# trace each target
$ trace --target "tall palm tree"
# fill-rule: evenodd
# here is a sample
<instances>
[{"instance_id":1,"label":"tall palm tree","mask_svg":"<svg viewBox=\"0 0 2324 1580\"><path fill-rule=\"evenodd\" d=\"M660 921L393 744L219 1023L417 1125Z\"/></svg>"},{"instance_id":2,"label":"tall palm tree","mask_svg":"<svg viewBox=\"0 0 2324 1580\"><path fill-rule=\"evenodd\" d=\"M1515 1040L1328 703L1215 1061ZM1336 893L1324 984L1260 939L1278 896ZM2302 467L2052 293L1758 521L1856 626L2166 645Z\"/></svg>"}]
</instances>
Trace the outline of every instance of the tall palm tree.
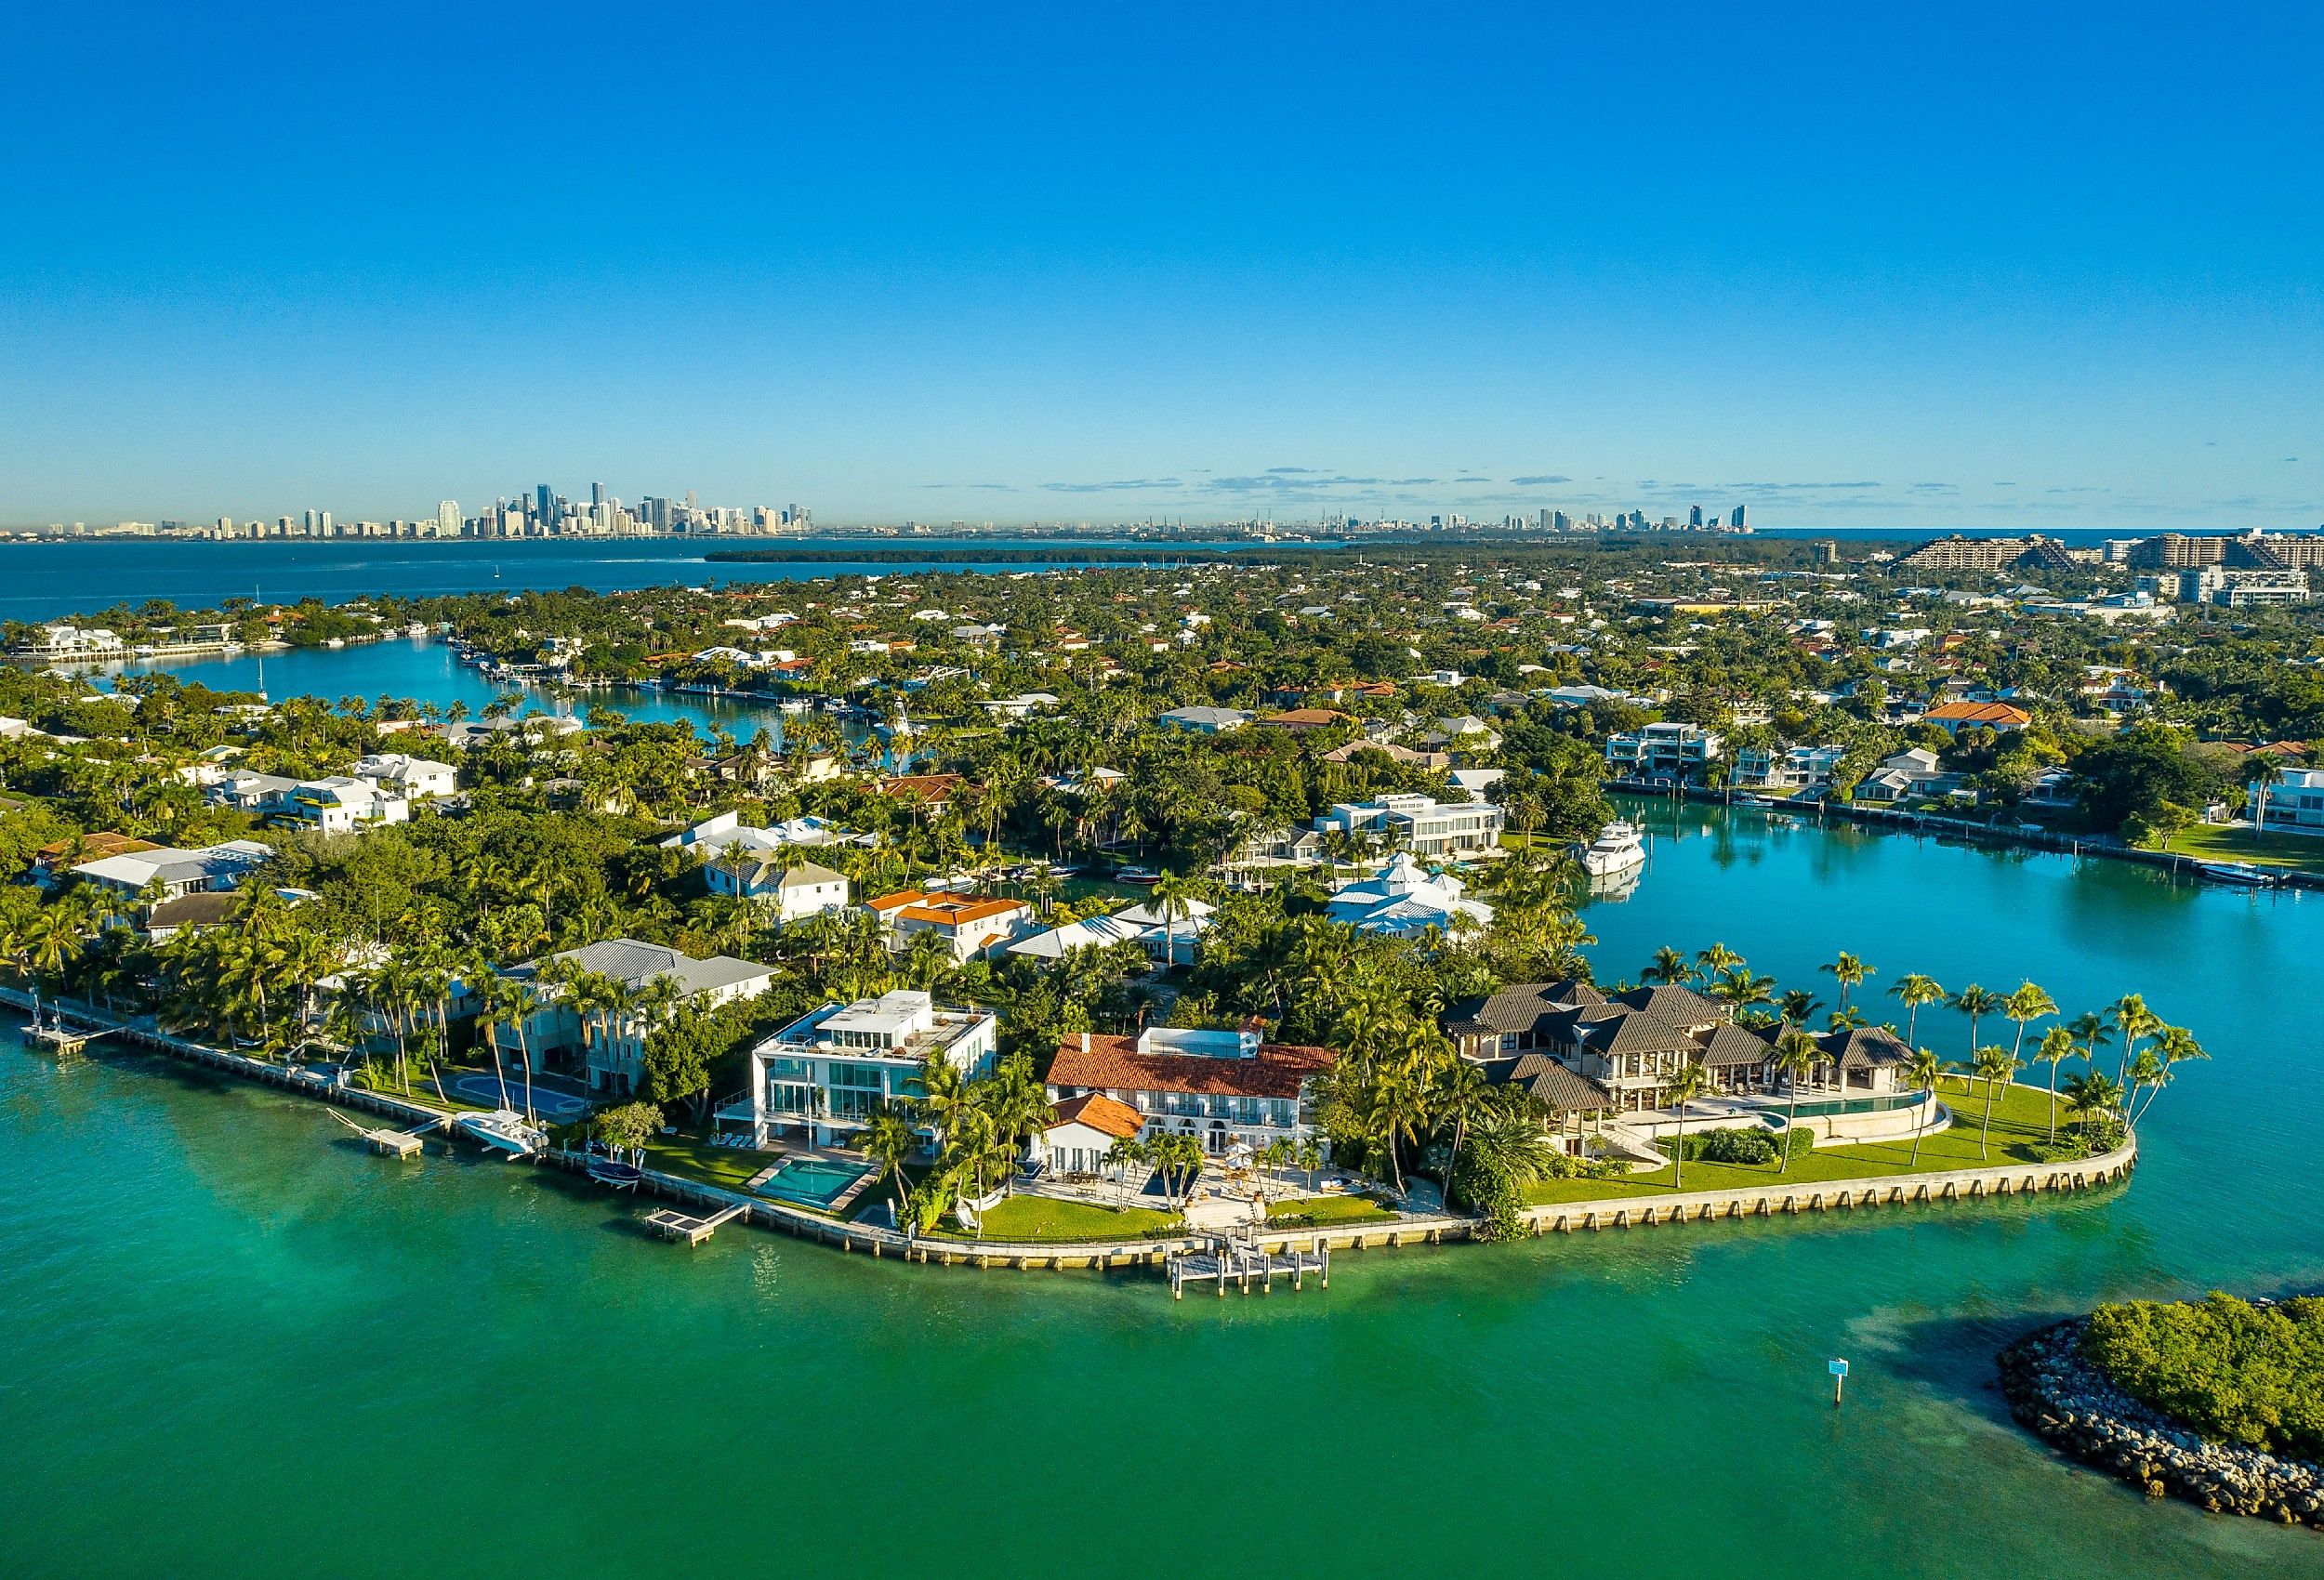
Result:
<instances>
[{"instance_id":1,"label":"tall palm tree","mask_svg":"<svg viewBox=\"0 0 2324 1580\"><path fill-rule=\"evenodd\" d=\"M2049 1065L2049 1139L2053 1142L2056 1138L2058 1072L2060 1064L2079 1052L2072 1032L2067 1026L2049 1027L2037 1048L2033 1062Z\"/></svg>"},{"instance_id":2,"label":"tall palm tree","mask_svg":"<svg viewBox=\"0 0 2324 1580\"><path fill-rule=\"evenodd\" d=\"M1683 1189L1686 1109L1688 1103L1702 1096L1710 1089L1710 1080L1706 1067L1699 1059L1688 1059L1666 1080L1661 1096L1664 1102L1675 1107L1677 1121L1677 1142L1674 1152L1674 1189Z\"/></svg>"},{"instance_id":3,"label":"tall palm tree","mask_svg":"<svg viewBox=\"0 0 2324 1580\"><path fill-rule=\"evenodd\" d=\"M1446 1169L1446 1197L1449 1204L1462 1147L1469 1128L1496 1099L1482 1068L1465 1059L1458 1059L1446 1065L1438 1074L1431 1106L1440 1128L1449 1126L1451 1137Z\"/></svg>"},{"instance_id":4,"label":"tall palm tree","mask_svg":"<svg viewBox=\"0 0 2324 1580\"><path fill-rule=\"evenodd\" d=\"M1772 1063L1775 1070L1786 1077L1789 1103L1778 1173L1787 1174L1800 1086L1823 1060L1823 1050L1814 1036L1797 1026L1784 1030L1776 1044Z\"/></svg>"},{"instance_id":5,"label":"tall palm tree","mask_svg":"<svg viewBox=\"0 0 2324 1580\"><path fill-rule=\"evenodd\" d=\"M1777 1006L1782 1019L1787 1024L1796 1027L1803 1027L1822 1004L1809 990L1795 989L1785 992Z\"/></svg>"},{"instance_id":6,"label":"tall palm tree","mask_svg":"<svg viewBox=\"0 0 2324 1580\"><path fill-rule=\"evenodd\" d=\"M1697 958L1698 977L1706 979L1722 974L1740 967L1744 964L1744 957L1722 942L1715 942L1698 953Z\"/></svg>"},{"instance_id":7,"label":"tall palm tree","mask_svg":"<svg viewBox=\"0 0 2324 1580\"><path fill-rule=\"evenodd\" d=\"M1152 887L1153 902L1163 916L1166 938L1165 965L1177 964L1175 942L1177 923L1192 917L1191 903L1203 898L1209 886L1197 876L1169 872Z\"/></svg>"},{"instance_id":8,"label":"tall palm tree","mask_svg":"<svg viewBox=\"0 0 2324 1580\"><path fill-rule=\"evenodd\" d=\"M2093 1069L2096 1049L2111 1040L2112 1034L2105 1015L2094 1011L2085 1011L2067 1023L2066 1028L2081 1047L2085 1061Z\"/></svg>"},{"instance_id":9,"label":"tall palm tree","mask_svg":"<svg viewBox=\"0 0 2324 1580\"><path fill-rule=\"evenodd\" d=\"M1985 1098L1980 1131L1981 1159L1989 1159L1989 1120L1997 1086L2009 1082L2018 1067L2018 1061L2010 1051L1998 1046L1978 1049L1971 1072L1986 1084Z\"/></svg>"},{"instance_id":10,"label":"tall palm tree","mask_svg":"<svg viewBox=\"0 0 2324 1580\"><path fill-rule=\"evenodd\" d=\"M1952 1001L1955 1007L1969 1017L1970 1024L1970 1044L1973 1059L1977 1046L1977 1032L1979 1020L1985 1016L2000 1011L2005 1001L2002 995L1973 982L1954 995Z\"/></svg>"},{"instance_id":11,"label":"tall palm tree","mask_svg":"<svg viewBox=\"0 0 2324 1580\"><path fill-rule=\"evenodd\" d=\"M2077 1120L2078 1127L2086 1139L2090 1118L2094 1114L2113 1111L2119 1103L2121 1088L2113 1078L2091 1070L2067 1078L2065 1084L2068 1112Z\"/></svg>"},{"instance_id":12,"label":"tall palm tree","mask_svg":"<svg viewBox=\"0 0 2324 1580\"><path fill-rule=\"evenodd\" d=\"M2132 994L2123 996L2108 1007L2106 1012L2111 1023L2123 1038L2122 1053L2116 1078L2118 1085L2123 1084L2139 1042L2160 1032L2164 1025L2160 1018L2146 1007L2142 995Z\"/></svg>"},{"instance_id":13,"label":"tall palm tree","mask_svg":"<svg viewBox=\"0 0 2324 1580\"><path fill-rule=\"evenodd\" d=\"M2027 1022L2057 1014L2057 1006L2045 991L2027 980L2005 997L2002 1008L2003 1015L2016 1024L2017 1032L2012 1051L2014 1057L2022 1057L2023 1039Z\"/></svg>"},{"instance_id":14,"label":"tall palm tree","mask_svg":"<svg viewBox=\"0 0 2324 1580\"><path fill-rule=\"evenodd\" d=\"M1921 1007L1946 1002L1948 996L1945 989L1933 978L1925 974L1915 972L1906 974L1888 989L1889 994L1901 1002L1908 1009L1908 1027L1905 1040L1908 1046L1917 1045L1917 1013Z\"/></svg>"},{"instance_id":15,"label":"tall palm tree","mask_svg":"<svg viewBox=\"0 0 2324 1580\"><path fill-rule=\"evenodd\" d=\"M1918 1088L1926 1090L1934 1102L1937 1082L1942 1071L1942 1064L1933 1050L1928 1048L1914 1048L1905 1066L1906 1077ZM1913 1135L1909 1166L1917 1168L1918 1150L1926 1124L1917 1124Z\"/></svg>"},{"instance_id":16,"label":"tall palm tree","mask_svg":"<svg viewBox=\"0 0 2324 1580\"><path fill-rule=\"evenodd\" d=\"M871 1114L857 1142L862 1152L878 1168L873 1188L884 1180L891 1184L897 1225L903 1225L906 1196L904 1165L920 1151L920 1139L905 1107L890 1102Z\"/></svg>"},{"instance_id":17,"label":"tall palm tree","mask_svg":"<svg viewBox=\"0 0 2324 1580\"><path fill-rule=\"evenodd\" d=\"M1666 945L1657 949L1648 966L1640 971L1641 979L1666 985L1675 984L1688 980L1692 974L1692 969L1684 953L1673 947Z\"/></svg>"},{"instance_id":18,"label":"tall palm tree","mask_svg":"<svg viewBox=\"0 0 2324 1580\"><path fill-rule=\"evenodd\" d=\"M2161 1029L2154 1047L2148 1050L2155 1058L2157 1066L2146 1078L2147 1095L2143 1103L2137 1103L2126 1118L2133 1126L2149 1112L2161 1088L2171 1083L2174 1067L2183 1062L2209 1060L2210 1056L2187 1028L2167 1026ZM2134 1090L2130 1100L2135 1102Z\"/></svg>"},{"instance_id":19,"label":"tall palm tree","mask_svg":"<svg viewBox=\"0 0 2324 1580\"><path fill-rule=\"evenodd\" d=\"M1842 951L1833 962L1818 968L1834 976L1840 986L1840 1005L1842 1009L1847 1007L1850 992L1876 972L1874 968L1865 964L1855 955Z\"/></svg>"}]
</instances>

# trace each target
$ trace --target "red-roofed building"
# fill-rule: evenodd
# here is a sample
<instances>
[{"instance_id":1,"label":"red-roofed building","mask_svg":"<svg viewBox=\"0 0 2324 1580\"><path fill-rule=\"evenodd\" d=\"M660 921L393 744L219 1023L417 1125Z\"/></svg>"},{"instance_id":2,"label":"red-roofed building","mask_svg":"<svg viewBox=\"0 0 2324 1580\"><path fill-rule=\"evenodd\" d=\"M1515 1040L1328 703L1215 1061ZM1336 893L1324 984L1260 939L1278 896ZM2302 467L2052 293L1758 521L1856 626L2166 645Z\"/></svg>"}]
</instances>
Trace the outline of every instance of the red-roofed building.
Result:
<instances>
[{"instance_id":1,"label":"red-roofed building","mask_svg":"<svg viewBox=\"0 0 2324 1580\"><path fill-rule=\"evenodd\" d=\"M1103 1166L1115 1143L1136 1138L1143 1125L1142 1116L1133 1108L1101 1092L1090 1092L1052 1106L1047 1126L1037 1145L1052 1172L1072 1174L1091 1173Z\"/></svg>"},{"instance_id":2,"label":"red-roofed building","mask_svg":"<svg viewBox=\"0 0 2324 1580\"><path fill-rule=\"evenodd\" d=\"M1922 714L1921 721L1938 726L1952 734L1965 728L1986 728L2000 732L2022 731L2032 722L2032 716L2027 710L2006 703L1956 701L1944 704Z\"/></svg>"},{"instance_id":3,"label":"red-roofed building","mask_svg":"<svg viewBox=\"0 0 2324 1580\"><path fill-rule=\"evenodd\" d=\"M898 950L907 949L915 933L933 931L945 941L956 960L964 962L985 950L1012 939L1032 917L1032 908L1023 901L906 890L872 900L866 906L881 922Z\"/></svg>"},{"instance_id":4,"label":"red-roofed building","mask_svg":"<svg viewBox=\"0 0 2324 1580\"><path fill-rule=\"evenodd\" d=\"M1312 1111L1312 1083L1335 1063L1336 1052L1323 1047L1265 1043L1255 1020L1237 1032L1151 1027L1135 1038L1080 1033L1061 1044L1046 1079L1050 1097L1060 1105L1098 1092L1139 1117L1141 1137L1175 1134L1195 1135L1214 1154L1242 1146L1261 1147L1280 1136L1295 1142L1322 1136Z\"/></svg>"}]
</instances>

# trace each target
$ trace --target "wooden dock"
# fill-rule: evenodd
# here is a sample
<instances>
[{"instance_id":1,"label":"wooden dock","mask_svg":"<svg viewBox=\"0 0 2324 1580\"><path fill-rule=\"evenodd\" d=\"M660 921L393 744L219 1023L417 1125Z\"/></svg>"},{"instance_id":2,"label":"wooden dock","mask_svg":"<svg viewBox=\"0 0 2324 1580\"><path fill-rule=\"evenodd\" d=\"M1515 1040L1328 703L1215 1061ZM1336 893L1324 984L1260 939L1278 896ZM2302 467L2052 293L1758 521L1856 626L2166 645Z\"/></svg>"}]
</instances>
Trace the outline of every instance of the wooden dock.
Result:
<instances>
[{"instance_id":1,"label":"wooden dock","mask_svg":"<svg viewBox=\"0 0 2324 1580\"><path fill-rule=\"evenodd\" d=\"M697 1246L711 1237L719 1227L748 1211L748 1205L739 1203L706 1217L697 1217L667 1208L656 1210L644 1220L662 1238L674 1242L682 1241L690 1247Z\"/></svg>"},{"instance_id":2,"label":"wooden dock","mask_svg":"<svg viewBox=\"0 0 2324 1580\"><path fill-rule=\"evenodd\" d=\"M1289 1246L1270 1252L1248 1237L1210 1236L1197 1247L1169 1254L1165 1264L1173 1299L1182 1299L1185 1284L1214 1283L1217 1295L1222 1297L1231 1281L1247 1296L1255 1278L1260 1282L1261 1294L1272 1294L1275 1278L1287 1275L1295 1292L1302 1291L1305 1273L1317 1272L1321 1287L1328 1288L1330 1253L1327 1235L1315 1234L1307 1249Z\"/></svg>"},{"instance_id":3,"label":"wooden dock","mask_svg":"<svg viewBox=\"0 0 2324 1580\"><path fill-rule=\"evenodd\" d=\"M433 1121L418 1126L408 1131L384 1127L365 1127L334 1110L327 1110L335 1119L357 1134L375 1153L404 1159L418 1157L422 1152L424 1133L436 1127L442 1121Z\"/></svg>"},{"instance_id":4,"label":"wooden dock","mask_svg":"<svg viewBox=\"0 0 2324 1580\"><path fill-rule=\"evenodd\" d=\"M27 1048L62 1058L78 1057L89 1043L111 1034L111 1028L83 1029L67 1027L60 1023L54 1025L29 1025L22 1031L22 1042Z\"/></svg>"}]
</instances>

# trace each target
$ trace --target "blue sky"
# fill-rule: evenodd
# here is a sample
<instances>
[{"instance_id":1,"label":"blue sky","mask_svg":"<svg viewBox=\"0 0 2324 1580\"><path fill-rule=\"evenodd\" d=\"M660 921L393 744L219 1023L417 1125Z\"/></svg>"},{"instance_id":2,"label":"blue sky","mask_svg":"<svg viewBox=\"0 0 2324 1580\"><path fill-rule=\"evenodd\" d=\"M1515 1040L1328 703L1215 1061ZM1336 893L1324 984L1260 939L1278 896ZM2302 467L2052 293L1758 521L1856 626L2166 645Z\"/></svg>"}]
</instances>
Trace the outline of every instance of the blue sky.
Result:
<instances>
[{"instance_id":1,"label":"blue sky","mask_svg":"<svg viewBox=\"0 0 2324 1580\"><path fill-rule=\"evenodd\" d=\"M1749 505L1765 525L2313 526L2324 519L2324 22L2315 6L1634 7L1081 6L757 8L20 7L0 21L0 523L334 510L343 517L415 515L531 486L814 505L820 520L1276 516Z\"/></svg>"}]
</instances>

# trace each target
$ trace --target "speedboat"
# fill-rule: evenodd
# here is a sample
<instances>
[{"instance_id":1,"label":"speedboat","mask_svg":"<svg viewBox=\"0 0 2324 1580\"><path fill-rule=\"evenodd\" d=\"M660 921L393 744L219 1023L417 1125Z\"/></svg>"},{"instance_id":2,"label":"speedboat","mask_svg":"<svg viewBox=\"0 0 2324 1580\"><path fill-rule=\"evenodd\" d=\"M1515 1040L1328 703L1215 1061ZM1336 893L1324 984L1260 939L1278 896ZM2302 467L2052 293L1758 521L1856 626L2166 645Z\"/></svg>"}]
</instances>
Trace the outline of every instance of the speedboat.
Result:
<instances>
[{"instance_id":1,"label":"speedboat","mask_svg":"<svg viewBox=\"0 0 2324 1580\"><path fill-rule=\"evenodd\" d=\"M460 1114L454 1122L456 1128L489 1150L512 1157L534 1157L547 1146L547 1133L512 1110L501 1109L490 1113Z\"/></svg>"},{"instance_id":2,"label":"speedboat","mask_svg":"<svg viewBox=\"0 0 2324 1580\"><path fill-rule=\"evenodd\" d=\"M2198 870L2206 877L2215 882L2246 887L2272 887L2278 881L2278 875L2250 862L2198 862Z\"/></svg>"},{"instance_id":3,"label":"speedboat","mask_svg":"<svg viewBox=\"0 0 2324 1580\"><path fill-rule=\"evenodd\" d=\"M1594 841L1579 849L1578 857L1586 873L1593 878L1611 878L1631 872L1643 865L1645 860L1644 846L1637 829L1630 822L1618 820L1606 825Z\"/></svg>"},{"instance_id":4,"label":"speedboat","mask_svg":"<svg viewBox=\"0 0 2324 1580\"><path fill-rule=\"evenodd\" d=\"M617 1190L634 1190L643 1178L641 1165L642 1152L632 1154L640 1161L631 1161L623 1157L621 1149L592 1141L587 1149L586 1171L592 1180Z\"/></svg>"}]
</instances>

